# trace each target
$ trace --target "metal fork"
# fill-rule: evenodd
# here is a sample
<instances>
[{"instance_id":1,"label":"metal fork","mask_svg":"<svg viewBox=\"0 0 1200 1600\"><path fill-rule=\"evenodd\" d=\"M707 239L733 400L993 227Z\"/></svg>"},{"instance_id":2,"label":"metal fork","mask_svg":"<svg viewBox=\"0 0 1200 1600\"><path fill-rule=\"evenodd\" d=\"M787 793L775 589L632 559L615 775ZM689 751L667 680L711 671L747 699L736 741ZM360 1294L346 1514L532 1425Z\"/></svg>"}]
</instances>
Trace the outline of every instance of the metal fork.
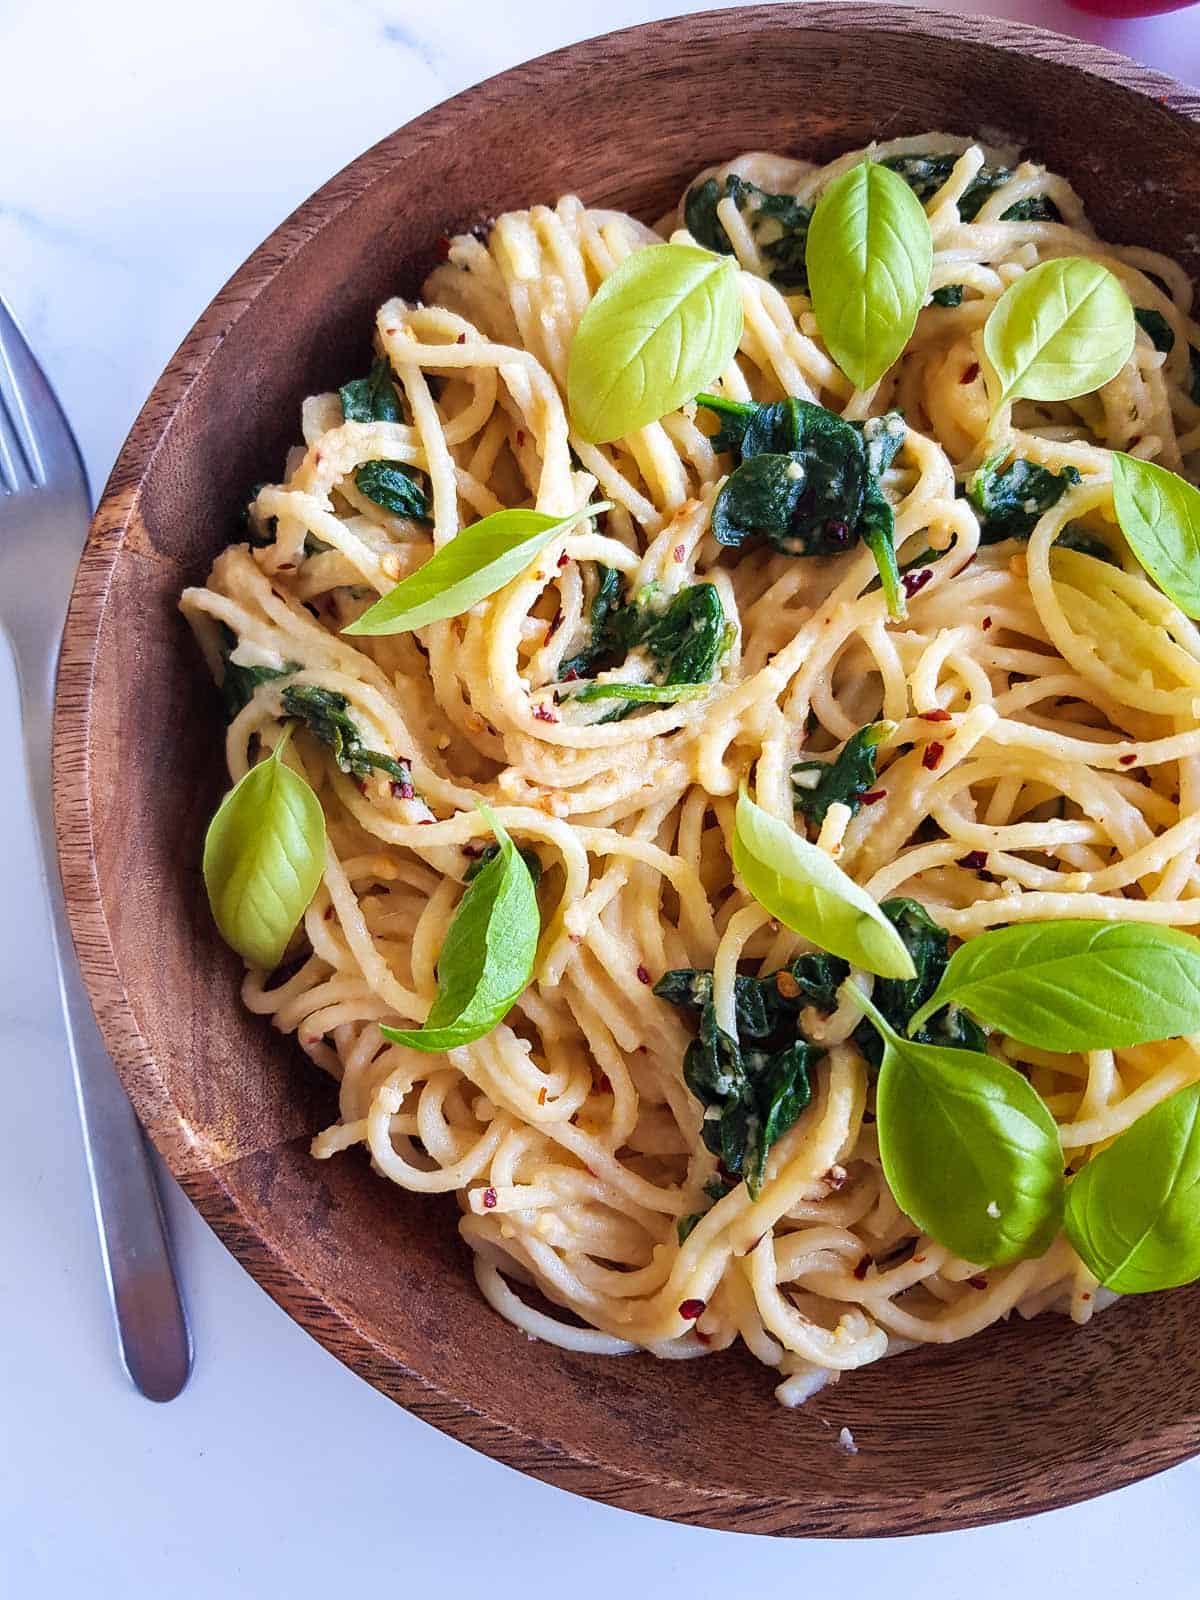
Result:
<instances>
[{"instance_id":1,"label":"metal fork","mask_svg":"<svg viewBox=\"0 0 1200 1600\"><path fill-rule=\"evenodd\" d=\"M54 684L61 636L75 572L90 518L88 486L78 447L51 388L4 301L0 297L0 627L10 639L17 668L27 772L53 934L60 991L107 1285L115 1319L121 1360L134 1385L150 1400L172 1400L187 1383L192 1357L190 1335L175 1276L161 1204L142 1131L100 1036L79 972L66 914L56 854L51 792L51 736Z\"/></svg>"}]
</instances>

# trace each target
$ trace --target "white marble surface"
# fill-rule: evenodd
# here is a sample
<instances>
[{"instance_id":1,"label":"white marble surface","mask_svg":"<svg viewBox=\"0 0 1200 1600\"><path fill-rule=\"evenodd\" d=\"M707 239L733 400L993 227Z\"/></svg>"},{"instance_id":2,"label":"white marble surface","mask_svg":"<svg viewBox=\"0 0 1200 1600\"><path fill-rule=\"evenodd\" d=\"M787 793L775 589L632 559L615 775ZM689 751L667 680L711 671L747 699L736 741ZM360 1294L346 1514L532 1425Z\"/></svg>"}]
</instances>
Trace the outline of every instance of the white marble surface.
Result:
<instances>
[{"instance_id":1,"label":"white marble surface","mask_svg":"<svg viewBox=\"0 0 1200 1600\"><path fill-rule=\"evenodd\" d=\"M0 780L0 1011L5 1109L0 1179L0 1270L5 1311L0 1345L0 1594L34 1600L84 1592L93 1600L170 1594L177 1600L367 1591L382 1581L410 1595L436 1580L449 1595L513 1595L556 1578L576 1600L611 1593L614 1582L645 1595L705 1600L796 1578L811 1593L875 1583L901 1600L916 1596L1194 1593L1200 1462L1094 1503L1008 1527L877 1544L798 1544L660 1525L529 1482L420 1424L356 1379L273 1307L172 1188L168 1197L196 1332L196 1375L180 1401L157 1409L132 1394L116 1365L101 1282L20 777L10 758ZM0 0L0 284L34 340L73 418L98 489L143 396L195 316L234 267L295 204L358 152L412 115L486 75L575 38L691 8L633 0L443 0L431 7L404 0ZM971 5L1093 36L1195 82L1200 81L1200 9L1141 23L1098 23L1049 0ZM16 694L0 651L0 750L16 748Z\"/></svg>"}]
</instances>

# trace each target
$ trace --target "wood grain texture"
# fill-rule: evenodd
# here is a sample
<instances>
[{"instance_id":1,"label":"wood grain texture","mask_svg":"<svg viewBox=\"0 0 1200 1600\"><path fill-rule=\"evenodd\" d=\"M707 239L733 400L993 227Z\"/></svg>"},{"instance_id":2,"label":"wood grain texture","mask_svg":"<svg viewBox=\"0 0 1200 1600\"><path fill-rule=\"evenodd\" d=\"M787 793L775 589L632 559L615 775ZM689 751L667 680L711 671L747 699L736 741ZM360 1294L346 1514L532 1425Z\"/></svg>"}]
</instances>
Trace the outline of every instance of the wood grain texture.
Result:
<instances>
[{"instance_id":1,"label":"wood grain texture","mask_svg":"<svg viewBox=\"0 0 1200 1600\"><path fill-rule=\"evenodd\" d=\"M1127 1302L1080 1332L1056 1318L1000 1328L961 1346L922 1350L852 1376L793 1414L776 1407L766 1370L734 1352L700 1362L589 1359L525 1340L478 1299L451 1202L405 1195L372 1175L359 1154L319 1165L307 1156L307 1137L332 1114L332 1094L293 1047L238 1005L239 962L220 944L205 909L199 867L201 832L225 784L217 703L175 605L182 584L203 579L253 481L280 471L303 397L363 367L376 304L388 293L417 288L442 234L567 190L653 218L701 166L754 146L824 159L869 139L925 130L1005 130L1074 182L1106 237L1154 245L1200 273L1200 95L1094 47L1016 24L865 5L769 6L682 18L588 42L518 68L431 111L351 164L271 236L207 309L147 401L109 481L79 572L60 669L55 755L60 852L77 947L104 1034L141 1116L171 1167L221 1237L275 1299L349 1366L430 1423L548 1482L646 1513L741 1531L848 1536L948 1529L1060 1506L1163 1469L1200 1449L1200 1292ZM845 1424L860 1446L853 1457L834 1442Z\"/></svg>"}]
</instances>

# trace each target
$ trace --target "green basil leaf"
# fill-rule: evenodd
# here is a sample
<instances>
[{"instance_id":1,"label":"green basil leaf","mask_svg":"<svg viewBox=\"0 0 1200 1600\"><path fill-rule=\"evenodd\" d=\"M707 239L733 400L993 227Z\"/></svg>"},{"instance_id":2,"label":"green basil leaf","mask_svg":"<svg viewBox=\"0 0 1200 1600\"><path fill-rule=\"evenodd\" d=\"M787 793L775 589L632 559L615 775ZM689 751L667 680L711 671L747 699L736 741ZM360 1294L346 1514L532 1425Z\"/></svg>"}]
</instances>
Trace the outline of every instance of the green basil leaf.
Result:
<instances>
[{"instance_id":1,"label":"green basil leaf","mask_svg":"<svg viewBox=\"0 0 1200 1600\"><path fill-rule=\"evenodd\" d=\"M1192 1084L1172 1095L1138 1119L1106 1149L1089 1161L1068 1188L1064 1229L1074 1249L1102 1285L1121 1294L1138 1294L1179 1287L1200 1277L1200 1084Z\"/></svg>"},{"instance_id":2,"label":"green basil leaf","mask_svg":"<svg viewBox=\"0 0 1200 1600\"><path fill-rule=\"evenodd\" d=\"M826 951L878 976L911 979L917 974L905 944L875 901L836 865L827 853L808 842L754 803L743 790L736 806L733 848L734 867L752 896L775 918Z\"/></svg>"},{"instance_id":3,"label":"green basil leaf","mask_svg":"<svg viewBox=\"0 0 1200 1600\"><path fill-rule=\"evenodd\" d=\"M290 729L269 757L251 769L225 797L207 831L203 856L203 875L213 917L224 940L253 967L268 971L277 966L320 882L325 864L325 818L320 802L304 778L280 760Z\"/></svg>"},{"instance_id":4,"label":"green basil leaf","mask_svg":"<svg viewBox=\"0 0 1200 1600\"><path fill-rule=\"evenodd\" d=\"M910 338L926 296L933 258L932 238L925 211L903 179L880 163L865 161L836 179L820 197L809 228L806 259L813 308L824 343L835 361L860 390L876 383L898 358Z\"/></svg>"},{"instance_id":5,"label":"green basil leaf","mask_svg":"<svg viewBox=\"0 0 1200 1600\"><path fill-rule=\"evenodd\" d=\"M1128 1047L1200 1031L1200 940L1178 930L1144 923L1065 920L1020 924L987 932L962 944L953 954L935 994L912 1018L910 1033L949 1002L963 1006L986 1023L1026 1043L1053 1051L1069 1052Z\"/></svg>"},{"instance_id":6,"label":"green basil leaf","mask_svg":"<svg viewBox=\"0 0 1200 1600\"><path fill-rule=\"evenodd\" d=\"M1020 398L1044 401L1063 401L1092 392L1111 380L1128 361L1136 339L1133 309L1125 290L1111 272L1096 262L1077 256L1044 261L1011 283L989 315L984 331L984 348L1001 386L1000 403Z\"/></svg>"},{"instance_id":7,"label":"green basil leaf","mask_svg":"<svg viewBox=\"0 0 1200 1600\"><path fill-rule=\"evenodd\" d=\"M582 518L609 509L610 503L600 502L559 518L527 509L500 511L471 524L434 554L421 568L399 583L342 632L348 635L393 635L459 615L499 590L524 571L553 536Z\"/></svg>"},{"instance_id":8,"label":"green basil leaf","mask_svg":"<svg viewBox=\"0 0 1200 1600\"><path fill-rule=\"evenodd\" d=\"M635 251L603 282L583 315L571 346L568 368L568 403L573 428L589 443L606 443L625 436L673 411L726 370L738 347L743 326L738 269L735 261L689 245L663 244Z\"/></svg>"},{"instance_id":9,"label":"green basil leaf","mask_svg":"<svg viewBox=\"0 0 1200 1600\"><path fill-rule=\"evenodd\" d=\"M1200 618L1200 490L1164 467L1120 452L1112 452L1114 502L1118 521L1135 557L1163 592L1191 618Z\"/></svg>"},{"instance_id":10,"label":"green basil leaf","mask_svg":"<svg viewBox=\"0 0 1200 1600\"><path fill-rule=\"evenodd\" d=\"M529 983L533 970L540 928L534 883L528 867L497 818L482 804L480 810L499 843L499 851L469 884L448 929L437 965L438 991L428 1016L421 1030L401 1030L381 1025L381 1031L388 1040L427 1052L441 1052L475 1041L490 1032L504 1017Z\"/></svg>"},{"instance_id":11,"label":"green basil leaf","mask_svg":"<svg viewBox=\"0 0 1200 1600\"><path fill-rule=\"evenodd\" d=\"M1017 1070L980 1052L917 1043L896 1033L862 992L852 985L853 995L885 1042L876 1095L876 1128L884 1174L897 1204L922 1230L963 1259L987 1267L1043 1254L1058 1230L1063 1204L1063 1159L1057 1128L1051 1113L1026 1079Z\"/></svg>"}]
</instances>

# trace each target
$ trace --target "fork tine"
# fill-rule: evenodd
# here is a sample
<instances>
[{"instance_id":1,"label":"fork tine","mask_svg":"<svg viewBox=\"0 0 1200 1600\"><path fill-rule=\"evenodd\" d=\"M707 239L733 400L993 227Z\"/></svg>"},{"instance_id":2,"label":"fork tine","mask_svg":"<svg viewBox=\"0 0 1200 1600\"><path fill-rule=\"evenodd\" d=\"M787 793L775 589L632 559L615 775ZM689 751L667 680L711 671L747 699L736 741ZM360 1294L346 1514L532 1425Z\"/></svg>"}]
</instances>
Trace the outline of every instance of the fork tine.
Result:
<instances>
[{"instance_id":1,"label":"fork tine","mask_svg":"<svg viewBox=\"0 0 1200 1600\"><path fill-rule=\"evenodd\" d=\"M86 482L76 443L51 387L8 307L0 295L0 494L81 484L86 495Z\"/></svg>"}]
</instances>

